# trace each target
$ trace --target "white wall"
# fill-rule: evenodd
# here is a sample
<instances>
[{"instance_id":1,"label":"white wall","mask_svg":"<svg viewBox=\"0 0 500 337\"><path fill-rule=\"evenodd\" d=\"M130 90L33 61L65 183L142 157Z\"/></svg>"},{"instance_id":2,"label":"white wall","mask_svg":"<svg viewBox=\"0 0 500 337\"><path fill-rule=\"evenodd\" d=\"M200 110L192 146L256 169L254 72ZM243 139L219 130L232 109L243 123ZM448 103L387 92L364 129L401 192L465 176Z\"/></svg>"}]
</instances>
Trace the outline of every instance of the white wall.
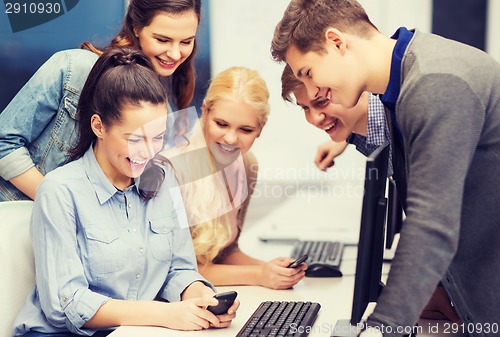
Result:
<instances>
[{"instance_id":1,"label":"white wall","mask_svg":"<svg viewBox=\"0 0 500 337\"><path fill-rule=\"evenodd\" d=\"M318 144L329 139L325 133L307 124L301 110L289 103L285 104L280 96L281 88L280 77L284 65L274 63L270 55L270 44L275 26L281 18L289 0L211 0L210 5L210 14L212 73L215 74L233 65L239 65L258 70L268 85L271 96L271 113L267 124L261 136L256 142L253 149L260 163L259 178L269 180L300 181L315 180L329 180L334 175L343 174L360 174L364 171L354 171L349 168L359 167L364 159L354 150L350 149L336 165L347 168L344 173L334 170L324 173L317 170L312 161ZM431 31L431 0L361 0L373 22L385 35L391 35L399 26L416 27L424 31Z\"/></svg>"},{"instance_id":2,"label":"white wall","mask_svg":"<svg viewBox=\"0 0 500 337\"><path fill-rule=\"evenodd\" d=\"M491 55L498 61L500 62L500 0L488 0L487 26L487 30L486 51Z\"/></svg>"}]
</instances>

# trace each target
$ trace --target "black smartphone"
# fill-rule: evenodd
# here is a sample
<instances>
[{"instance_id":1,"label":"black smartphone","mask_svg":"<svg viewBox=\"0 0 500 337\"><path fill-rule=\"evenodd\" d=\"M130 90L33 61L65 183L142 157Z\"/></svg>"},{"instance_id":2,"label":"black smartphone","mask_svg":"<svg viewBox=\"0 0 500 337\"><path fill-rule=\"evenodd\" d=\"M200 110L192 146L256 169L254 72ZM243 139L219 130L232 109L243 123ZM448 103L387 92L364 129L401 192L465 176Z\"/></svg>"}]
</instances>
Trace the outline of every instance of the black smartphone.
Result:
<instances>
[{"instance_id":1,"label":"black smartphone","mask_svg":"<svg viewBox=\"0 0 500 337\"><path fill-rule=\"evenodd\" d=\"M308 259L308 255L302 255L290 264L289 263L288 268L297 268L300 264L304 262Z\"/></svg>"},{"instance_id":2,"label":"black smartphone","mask_svg":"<svg viewBox=\"0 0 500 337\"><path fill-rule=\"evenodd\" d=\"M219 293L214 295L215 298L219 301L218 305L214 306L208 306L207 309L211 312L216 315L219 315L227 313L228 309L230 308L237 296L237 292L233 291L228 291L230 292Z\"/></svg>"}]
</instances>

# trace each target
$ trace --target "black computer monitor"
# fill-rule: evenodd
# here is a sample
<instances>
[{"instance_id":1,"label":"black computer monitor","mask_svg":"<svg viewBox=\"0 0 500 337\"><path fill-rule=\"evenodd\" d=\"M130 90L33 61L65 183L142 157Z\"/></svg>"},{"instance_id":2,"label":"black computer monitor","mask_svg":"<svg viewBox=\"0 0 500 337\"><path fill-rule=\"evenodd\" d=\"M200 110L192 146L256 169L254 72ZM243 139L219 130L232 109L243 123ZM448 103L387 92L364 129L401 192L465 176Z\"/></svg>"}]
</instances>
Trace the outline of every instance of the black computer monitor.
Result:
<instances>
[{"instance_id":1,"label":"black computer monitor","mask_svg":"<svg viewBox=\"0 0 500 337\"><path fill-rule=\"evenodd\" d=\"M355 283L351 316L350 322L353 326L360 322L368 303L377 301L381 288L381 277L383 258L385 235L385 223L387 208L386 189L389 153L389 145L386 143L374 151L367 159L365 174L364 192L357 257Z\"/></svg>"},{"instance_id":2,"label":"black computer monitor","mask_svg":"<svg viewBox=\"0 0 500 337\"><path fill-rule=\"evenodd\" d=\"M365 172L364 191L358 247L355 280L352 308L350 320L338 320L333 336L357 336L356 330L369 303L377 301L382 285L381 281L385 235L385 223L387 208L386 190L389 153L389 143L386 142L372 153L367 159Z\"/></svg>"},{"instance_id":3,"label":"black computer monitor","mask_svg":"<svg viewBox=\"0 0 500 337\"><path fill-rule=\"evenodd\" d=\"M401 204L399 200L395 180L391 177L389 177L388 188L388 207L387 214L386 237L386 249L391 249L394 241L395 235L399 233L401 229L403 222L403 209Z\"/></svg>"}]
</instances>

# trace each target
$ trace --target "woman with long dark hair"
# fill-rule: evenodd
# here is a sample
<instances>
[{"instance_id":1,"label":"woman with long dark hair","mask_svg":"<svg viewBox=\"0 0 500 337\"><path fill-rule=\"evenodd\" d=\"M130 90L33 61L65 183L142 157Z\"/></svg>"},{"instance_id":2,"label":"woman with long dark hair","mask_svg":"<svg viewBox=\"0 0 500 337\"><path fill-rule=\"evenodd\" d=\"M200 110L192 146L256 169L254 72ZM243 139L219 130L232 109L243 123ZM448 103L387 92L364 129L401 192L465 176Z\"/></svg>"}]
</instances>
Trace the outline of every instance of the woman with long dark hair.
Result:
<instances>
[{"instance_id":1,"label":"woman with long dark hair","mask_svg":"<svg viewBox=\"0 0 500 337\"><path fill-rule=\"evenodd\" d=\"M102 51L86 41L80 49L65 50L54 54L33 76L14 98L0 115L0 201L27 199L34 199L36 190L45 174L69 161L70 157L68 152L76 140L76 124L79 118L76 111L82 88L91 68ZM109 45L114 47L127 46L137 50L142 50L149 59L155 72L162 78L173 107L168 110L187 108L193 97L195 82L194 57L196 50L196 35L201 13L201 0L130 0L122 28ZM176 131L169 130L169 134L185 132L186 124L182 121L176 121Z\"/></svg>"}]
</instances>

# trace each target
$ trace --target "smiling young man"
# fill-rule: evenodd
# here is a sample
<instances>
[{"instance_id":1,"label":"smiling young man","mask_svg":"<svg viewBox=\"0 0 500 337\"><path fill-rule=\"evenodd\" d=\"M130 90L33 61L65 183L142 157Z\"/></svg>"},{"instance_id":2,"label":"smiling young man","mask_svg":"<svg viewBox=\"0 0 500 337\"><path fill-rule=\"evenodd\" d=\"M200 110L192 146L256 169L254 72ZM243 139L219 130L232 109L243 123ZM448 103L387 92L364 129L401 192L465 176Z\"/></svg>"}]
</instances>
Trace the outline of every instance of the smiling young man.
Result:
<instances>
[{"instance_id":1,"label":"smiling young man","mask_svg":"<svg viewBox=\"0 0 500 337\"><path fill-rule=\"evenodd\" d=\"M310 98L318 95L318 88L328 88L327 93L347 108L355 106L364 91L380 94L386 110L391 130L395 178L406 215L398 247L387 282L368 321L368 326L392 328L393 333L385 332L383 336L402 336L395 332L400 328L414 325L440 281L451 299L460 318L466 325L474 328L467 332L472 336L494 336L497 332L483 328L499 322L500 296L496 290L500 281L500 226L500 194L497 187L500 181L500 64L483 52L472 47L431 34L401 28L390 38L382 35L370 21L362 6L354 0L292 0L276 28L272 44L272 53L275 60L287 62L295 74L306 85Z\"/></svg>"},{"instance_id":2,"label":"smiling young man","mask_svg":"<svg viewBox=\"0 0 500 337\"><path fill-rule=\"evenodd\" d=\"M303 82L297 79L289 65L286 65L281 76L282 88L281 96L286 101L293 102L295 97L295 103L303 109L306 119L309 123L326 132L333 142L326 143L319 145L316 160L316 165L323 170L331 166L334 158L342 153L348 143L355 145L358 151L367 156L390 138L383 106L378 97L368 93L363 93L357 104L352 108L348 109L339 104L332 103L331 93L324 89L317 91L318 95L312 99L309 98L306 88Z\"/></svg>"}]
</instances>

